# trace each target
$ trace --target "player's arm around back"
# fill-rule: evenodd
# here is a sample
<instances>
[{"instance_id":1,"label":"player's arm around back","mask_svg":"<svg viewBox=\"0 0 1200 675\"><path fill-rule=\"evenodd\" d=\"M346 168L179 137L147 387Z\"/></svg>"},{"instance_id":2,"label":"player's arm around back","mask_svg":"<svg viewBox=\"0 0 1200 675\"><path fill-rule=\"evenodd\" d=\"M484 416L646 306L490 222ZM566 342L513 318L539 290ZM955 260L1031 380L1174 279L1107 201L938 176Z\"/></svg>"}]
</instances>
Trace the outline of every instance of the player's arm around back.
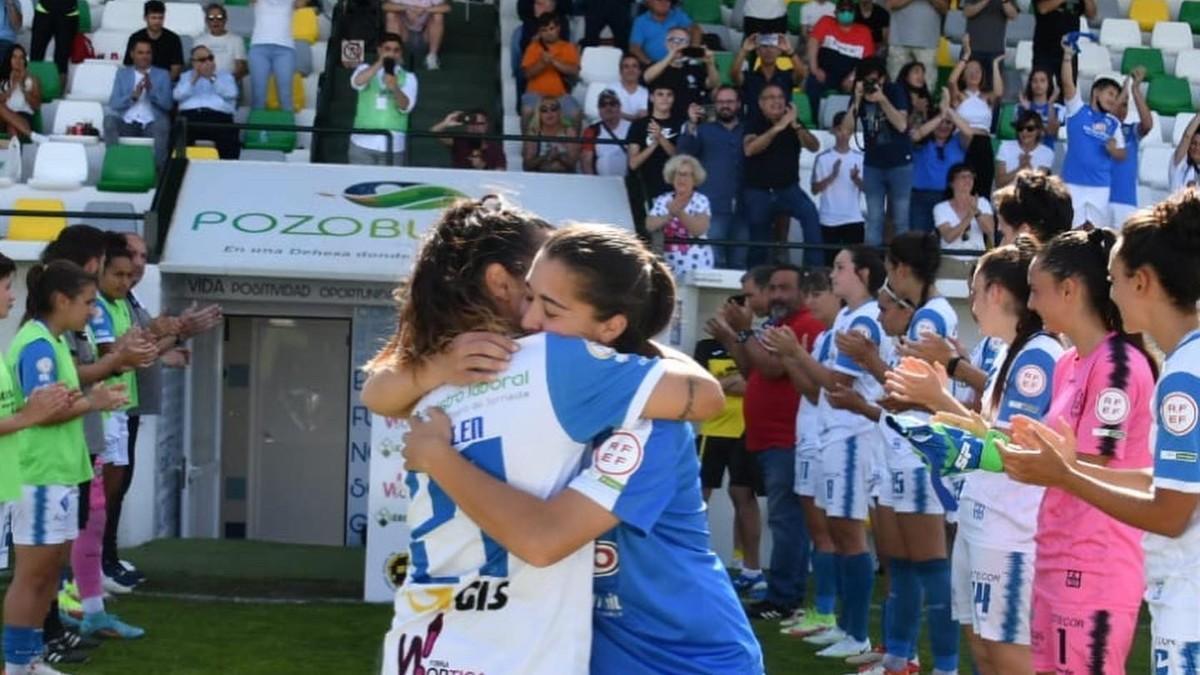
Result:
<instances>
[{"instance_id":1,"label":"player's arm around back","mask_svg":"<svg viewBox=\"0 0 1200 675\"><path fill-rule=\"evenodd\" d=\"M720 413L725 406L725 395L720 383L713 375L688 356L671 348L656 344L662 355L665 373L653 390L641 416L648 419L674 419L692 421L703 421Z\"/></svg>"}]
</instances>

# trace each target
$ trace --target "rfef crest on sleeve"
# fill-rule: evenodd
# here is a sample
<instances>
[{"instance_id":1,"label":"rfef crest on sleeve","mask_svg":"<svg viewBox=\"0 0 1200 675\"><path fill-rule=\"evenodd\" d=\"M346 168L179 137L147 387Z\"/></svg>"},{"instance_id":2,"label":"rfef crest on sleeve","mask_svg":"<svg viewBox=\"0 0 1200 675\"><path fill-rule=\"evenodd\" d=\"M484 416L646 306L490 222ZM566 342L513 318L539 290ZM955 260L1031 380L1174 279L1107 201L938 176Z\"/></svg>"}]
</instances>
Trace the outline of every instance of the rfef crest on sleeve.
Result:
<instances>
[{"instance_id":1,"label":"rfef crest on sleeve","mask_svg":"<svg viewBox=\"0 0 1200 675\"><path fill-rule=\"evenodd\" d=\"M585 341L586 350L595 358L600 359L609 359L616 355L617 351L612 348L589 340L590 341Z\"/></svg>"},{"instance_id":2,"label":"rfef crest on sleeve","mask_svg":"<svg viewBox=\"0 0 1200 675\"><path fill-rule=\"evenodd\" d=\"M1015 383L1019 392L1023 395L1029 397L1039 396L1044 390L1047 384L1047 379L1045 371L1037 365L1028 365L1021 368L1016 375Z\"/></svg>"},{"instance_id":3,"label":"rfef crest on sleeve","mask_svg":"<svg viewBox=\"0 0 1200 675\"><path fill-rule=\"evenodd\" d=\"M914 333L918 338L928 334L936 334L937 332L936 326L932 320L926 318L918 321L917 322L914 327Z\"/></svg>"},{"instance_id":4,"label":"rfef crest on sleeve","mask_svg":"<svg viewBox=\"0 0 1200 675\"><path fill-rule=\"evenodd\" d=\"M610 576L617 573L619 569L619 552L615 542L601 540L596 542L594 552L594 575L599 577Z\"/></svg>"},{"instance_id":5,"label":"rfef crest on sleeve","mask_svg":"<svg viewBox=\"0 0 1200 675\"><path fill-rule=\"evenodd\" d=\"M1125 421L1130 411L1130 402L1126 393L1120 389L1108 388L1099 393L1095 407L1095 415L1100 422L1109 425L1116 425Z\"/></svg>"},{"instance_id":6,"label":"rfef crest on sleeve","mask_svg":"<svg viewBox=\"0 0 1200 675\"><path fill-rule=\"evenodd\" d=\"M640 466L643 456L643 450L641 442L635 435L624 432L616 432L596 448L594 455L593 468L600 473L616 477L627 476L631 474Z\"/></svg>"},{"instance_id":7,"label":"rfef crest on sleeve","mask_svg":"<svg viewBox=\"0 0 1200 675\"><path fill-rule=\"evenodd\" d=\"M1196 426L1198 415L1197 405L1195 399L1186 393L1176 391L1168 394L1163 398L1160 408L1160 422L1172 435L1183 436L1189 434Z\"/></svg>"}]
</instances>

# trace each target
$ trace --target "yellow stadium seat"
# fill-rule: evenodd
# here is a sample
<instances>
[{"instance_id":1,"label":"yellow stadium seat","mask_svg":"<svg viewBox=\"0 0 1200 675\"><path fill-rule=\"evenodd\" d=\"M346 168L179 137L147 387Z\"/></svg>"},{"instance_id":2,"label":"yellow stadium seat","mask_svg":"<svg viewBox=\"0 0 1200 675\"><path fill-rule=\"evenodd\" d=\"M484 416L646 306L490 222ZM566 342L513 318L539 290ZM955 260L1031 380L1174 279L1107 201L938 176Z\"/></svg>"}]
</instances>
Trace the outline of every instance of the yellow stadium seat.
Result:
<instances>
[{"instance_id":1,"label":"yellow stadium seat","mask_svg":"<svg viewBox=\"0 0 1200 675\"><path fill-rule=\"evenodd\" d=\"M294 39L304 41L311 44L317 42L319 37L319 27L317 15L315 8L307 7L295 10L292 23L292 30Z\"/></svg>"},{"instance_id":2,"label":"yellow stadium seat","mask_svg":"<svg viewBox=\"0 0 1200 675\"><path fill-rule=\"evenodd\" d=\"M305 108L305 97L304 78L298 73L294 73L293 78L293 112L299 112ZM274 74L269 77L267 93L266 108L270 110L276 110L280 109L280 105Z\"/></svg>"},{"instance_id":3,"label":"yellow stadium seat","mask_svg":"<svg viewBox=\"0 0 1200 675\"><path fill-rule=\"evenodd\" d=\"M186 158L189 160L219 160L219 155L215 147L207 146L188 146L186 149Z\"/></svg>"},{"instance_id":4,"label":"yellow stadium seat","mask_svg":"<svg viewBox=\"0 0 1200 675\"><path fill-rule=\"evenodd\" d=\"M1143 32L1152 31L1156 23L1170 21L1170 10L1166 0L1133 0L1130 9L1129 18L1137 22Z\"/></svg>"},{"instance_id":5,"label":"yellow stadium seat","mask_svg":"<svg viewBox=\"0 0 1200 675\"><path fill-rule=\"evenodd\" d=\"M67 219L61 216L11 216L7 236L9 240L28 241L53 241L67 225ZM13 210L27 210L52 212L56 211L61 212L65 211L64 203L58 199L18 198L13 205Z\"/></svg>"},{"instance_id":6,"label":"yellow stadium seat","mask_svg":"<svg viewBox=\"0 0 1200 675\"><path fill-rule=\"evenodd\" d=\"M950 44L948 39L944 36L940 38L936 54L937 64L940 67L953 67L956 62L952 56L950 50Z\"/></svg>"}]
</instances>

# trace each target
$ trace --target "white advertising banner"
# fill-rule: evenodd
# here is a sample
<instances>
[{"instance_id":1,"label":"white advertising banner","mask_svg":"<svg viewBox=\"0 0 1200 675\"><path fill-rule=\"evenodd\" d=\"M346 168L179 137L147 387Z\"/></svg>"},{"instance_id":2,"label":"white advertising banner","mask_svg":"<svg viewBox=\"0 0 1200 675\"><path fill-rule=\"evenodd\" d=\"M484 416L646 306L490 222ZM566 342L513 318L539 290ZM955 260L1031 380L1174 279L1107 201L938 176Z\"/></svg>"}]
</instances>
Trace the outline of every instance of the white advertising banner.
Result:
<instances>
[{"instance_id":1,"label":"white advertising banner","mask_svg":"<svg viewBox=\"0 0 1200 675\"><path fill-rule=\"evenodd\" d=\"M568 222L598 222L633 229L624 183L618 178L530 173L316 164L248 162L194 162L189 165L176 206L161 266L167 274L208 274L392 282L406 276L423 235L450 203L463 198L477 199L494 193L556 225Z\"/></svg>"},{"instance_id":2,"label":"white advertising banner","mask_svg":"<svg viewBox=\"0 0 1200 675\"><path fill-rule=\"evenodd\" d=\"M364 599L369 602L390 602L398 585L403 582L408 566L409 527L407 521L408 491L403 479L403 458L400 452L402 433L400 420L373 415L371 421L370 483L368 496L366 568L364 578Z\"/></svg>"}]
</instances>

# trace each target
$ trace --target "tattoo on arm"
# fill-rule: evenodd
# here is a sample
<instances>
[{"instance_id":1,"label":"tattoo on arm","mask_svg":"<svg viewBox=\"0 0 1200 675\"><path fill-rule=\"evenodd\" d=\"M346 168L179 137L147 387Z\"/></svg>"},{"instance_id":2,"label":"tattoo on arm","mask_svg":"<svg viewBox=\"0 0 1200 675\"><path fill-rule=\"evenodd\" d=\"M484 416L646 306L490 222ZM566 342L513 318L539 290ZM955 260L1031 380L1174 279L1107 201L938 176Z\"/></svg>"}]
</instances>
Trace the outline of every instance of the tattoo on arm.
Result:
<instances>
[{"instance_id":1,"label":"tattoo on arm","mask_svg":"<svg viewBox=\"0 0 1200 675\"><path fill-rule=\"evenodd\" d=\"M687 420L691 416L694 402L696 383L694 378L689 377L687 380L687 394L683 411L679 415L679 420Z\"/></svg>"}]
</instances>

